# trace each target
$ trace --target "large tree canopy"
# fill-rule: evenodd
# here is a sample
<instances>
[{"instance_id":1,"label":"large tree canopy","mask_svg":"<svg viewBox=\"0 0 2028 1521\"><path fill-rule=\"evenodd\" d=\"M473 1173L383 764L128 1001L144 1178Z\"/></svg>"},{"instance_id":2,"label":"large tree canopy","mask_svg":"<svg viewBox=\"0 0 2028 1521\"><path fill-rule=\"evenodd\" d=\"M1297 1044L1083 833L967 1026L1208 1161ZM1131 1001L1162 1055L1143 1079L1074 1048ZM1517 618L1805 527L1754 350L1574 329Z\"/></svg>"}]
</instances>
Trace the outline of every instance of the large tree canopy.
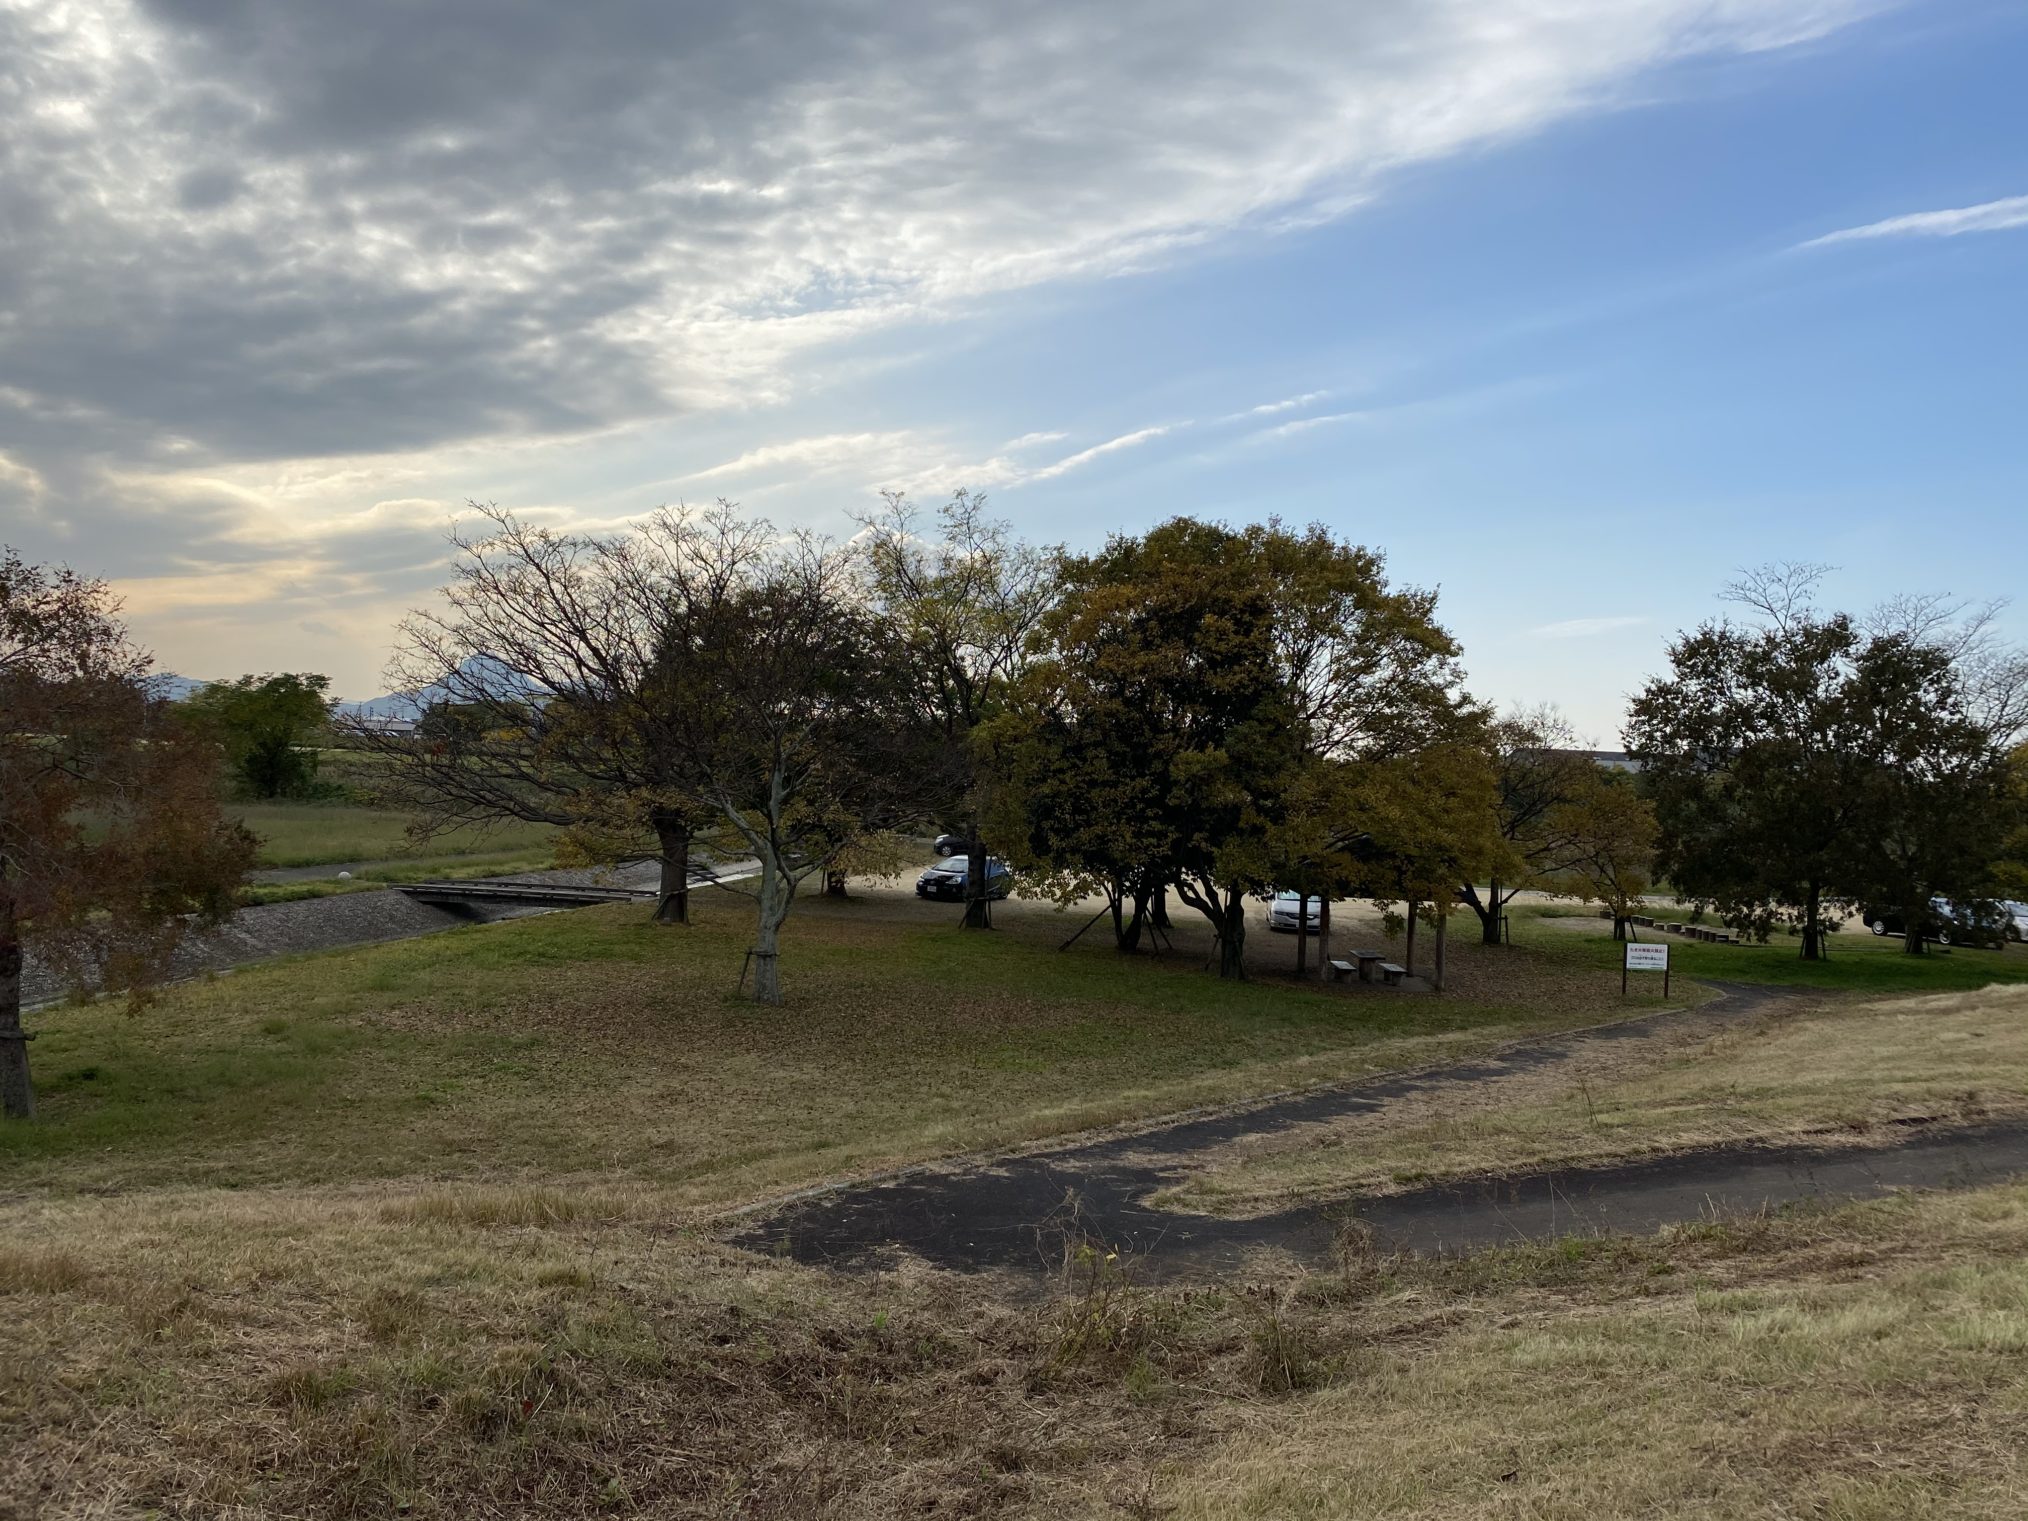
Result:
<instances>
[{"instance_id":1,"label":"large tree canopy","mask_svg":"<svg viewBox=\"0 0 2028 1521\"><path fill-rule=\"evenodd\" d=\"M1759 615L1750 625L1710 622L1671 645L1672 674L1651 681L1633 702L1626 737L1658 813L1660 867L1686 895L1714 904L1728 923L1762 938L1784 925L1797 930L1804 959L1820 958L1837 910L1863 901L1892 909L1909 924L1908 948L1919 952L1934 921L1932 897L1967 900L1982 886L2003 829L2007 772L1992 716L2009 710L1990 671L1976 686L1966 681L1959 650L1927 628L1866 625L1844 613L1821 614L1808 603L1815 567L1777 567L1751 576L1732 591Z\"/></svg>"},{"instance_id":2,"label":"large tree canopy","mask_svg":"<svg viewBox=\"0 0 2028 1521\"><path fill-rule=\"evenodd\" d=\"M1295 532L1275 522L1239 530L1178 518L1139 537L1117 536L1096 554L1066 560L1060 600L1040 623L1037 660L1017 689L1007 720L992 726L991 743L1010 785L1009 826L1029 862L1052 871L1065 894L1099 887L1113 899L1122 943L1133 944L1152 895L1168 888L1213 925L1222 975L1244 975L1245 901L1287 881L1341 891L1361 824L1334 769L1402 761L1474 731L1478 712L1462 694L1454 643L1436 623L1431 593L1388 588L1377 554L1338 542L1320 527ZM1123 899L1135 904L1131 920L1116 911Z\"/></svg>"},{"instance_id":3,"label":"large tree canopy","mask_svg":"<svg viewBox=\"0 0 2028 1521\"><path fill-rule=\"evenodd\" d=\"M317 748L331 717L328 677L311 672L243 676L235 680L206 684L187 701L191 714L217 739L245 794L262 799L304 796L314 791L319 767Z\"/></svg>"}]
</instances>

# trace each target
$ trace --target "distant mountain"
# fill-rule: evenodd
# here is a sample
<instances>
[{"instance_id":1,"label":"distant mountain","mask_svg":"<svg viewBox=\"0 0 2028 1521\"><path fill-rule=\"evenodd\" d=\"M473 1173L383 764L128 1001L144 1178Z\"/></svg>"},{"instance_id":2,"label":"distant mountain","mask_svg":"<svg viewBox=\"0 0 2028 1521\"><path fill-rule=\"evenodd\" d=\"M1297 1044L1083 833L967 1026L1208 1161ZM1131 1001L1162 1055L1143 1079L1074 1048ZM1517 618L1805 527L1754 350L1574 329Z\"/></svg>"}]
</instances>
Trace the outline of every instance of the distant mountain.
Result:
<instances>
[{"instance_id":1,"label":"distant mountain","mask_svg":"<svg viewBox=\"0 0 2028 1521\"><path fill-rule=\"evenodd\" d=\"M512 699L537 695L540 689L505 664L489 656L481 655L469 658L460 665L458 677L452 683L435 683L412 692L394 693L359 702L338 702L337 712L357 717L417 719L432 705L450 699L468 701L481 694L500 699Z\"/></svg>"}]
</instances>

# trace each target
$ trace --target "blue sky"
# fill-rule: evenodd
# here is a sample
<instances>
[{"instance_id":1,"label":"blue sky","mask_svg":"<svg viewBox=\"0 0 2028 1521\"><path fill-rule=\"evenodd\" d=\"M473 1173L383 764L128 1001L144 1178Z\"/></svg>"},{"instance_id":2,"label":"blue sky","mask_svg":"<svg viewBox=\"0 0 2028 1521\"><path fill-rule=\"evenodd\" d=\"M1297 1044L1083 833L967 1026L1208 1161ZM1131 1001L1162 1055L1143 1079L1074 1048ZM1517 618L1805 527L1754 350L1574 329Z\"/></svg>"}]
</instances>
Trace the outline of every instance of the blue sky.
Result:
<instances>
[{"instance_id":1,"label":"blue sky","mask_svg":"<svg viewBox=\"0 0 2028 1521\"><path fill-rule=\"evenodd\" d=\"M1817 3L1449 6L1395 68L1385 35L1348 34L1292 73L1291 56L1321 22L1302 6L1266 7L1246 71L1218 76L1234 49L1210 11L1155 57L1142 36L999 35L992 22L946 45L932 80L981 80L979 100L881 112L807 81L834 78L827 57L787 70L778 47L752 54L756 91L780 104L733 152L737 108L596 200L585 184L623 153L600 126L543 198L472 144L540 132L545 143L590 118L568 93L521 116L417 119L324 60L310 13L225 59L180 6L105 5L166 85L163 161L181 164L174 206L134 211L125 234L181 238L206 267L151 308L178 315L173 362L73 321L40 334L42 361L24 383L0 370L0 523L5 537L115 577L166 668L207 676L288 665L330 671L348 696L373 690L398 611L442 579L437 534L463 498L497 499L562 523L616 526L661 501L725 496L784 521L850 531L846 514L882 486L981 488L1032 537L1079 546L1180 513L1321 522L1385 550L1398 578L1439 587L1477 690L1498 702L1559 701L1602 744L1674 631L1720 610L1714 593L1740 567L1781 558L1830 562L1827 596L1857 607L1902 590L2011 596L2027 566L2028 16L2018 5ZM694 196L810 202L790 220L725 212L675 267L591 227L625 226L645 187L688 172ZM250 109L212 180L187 166L189 99L331 100L278 126ZM573 39L616 89L652 120L681 81L613 83L598 48L627 51L616 32ZM59 28L36 39L51 67L85 81L95 55ZM0 280L0 299L90 306L88 289ZM1343 123L1344 149L1288 98L1301 88ZM194 351L232 360L232 380L182 371ZM467 202L452 235L411 208ZM1206 80L1201 99L1173 101L1180 81Z\"/></svg>"}]
</instances>

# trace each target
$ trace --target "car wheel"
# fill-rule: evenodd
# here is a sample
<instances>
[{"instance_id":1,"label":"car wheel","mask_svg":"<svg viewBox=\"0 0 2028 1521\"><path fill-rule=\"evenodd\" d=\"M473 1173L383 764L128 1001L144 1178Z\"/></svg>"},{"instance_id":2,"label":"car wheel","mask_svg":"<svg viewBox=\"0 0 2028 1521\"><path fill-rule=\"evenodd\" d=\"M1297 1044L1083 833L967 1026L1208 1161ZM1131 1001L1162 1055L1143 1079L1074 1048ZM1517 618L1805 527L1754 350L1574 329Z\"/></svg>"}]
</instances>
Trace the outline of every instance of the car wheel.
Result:
<instances>
[{"instance_id":1,"label":"car wheel","mask_svg":"<svg viewBox=\"0 0 2028 1521\"><path fill-rule=\"evenodd\" d=\"M1885 936L1888 932L1885 919L1876 919L1869 924L1870 932L1876 937Z\"/></svg>"},{"instance_id":2,"label":"car wheel","mask_svg":"<svg viewBox=\"0 0 2028 1521\"><path fill-rule=\"evenodd\" d=\"M1950 930L1940 928L1932 938L1937 945L1948 948L1953 944Z\"/></svg>"}]
</instances>

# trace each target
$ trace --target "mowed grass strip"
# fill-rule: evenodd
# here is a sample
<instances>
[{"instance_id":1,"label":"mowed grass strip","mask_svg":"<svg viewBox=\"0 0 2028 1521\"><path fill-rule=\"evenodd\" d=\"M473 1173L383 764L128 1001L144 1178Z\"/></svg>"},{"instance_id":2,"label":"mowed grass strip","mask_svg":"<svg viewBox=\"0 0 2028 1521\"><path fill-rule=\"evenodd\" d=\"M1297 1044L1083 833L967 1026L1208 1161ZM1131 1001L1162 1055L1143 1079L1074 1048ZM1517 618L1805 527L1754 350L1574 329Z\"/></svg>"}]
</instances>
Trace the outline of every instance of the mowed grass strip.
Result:
<instances>
[{"instance_id":1,"label":"mowed grass strip","mask_svg":"<svg viewBox=\"0 0 2028 1521\"><path fill-rule=\"evenodd\" d=\"M1964 1124L2028 1113L2028 985L1891 1000L1826 1000L1718 1034L1663 1055L1651 1070L1601 1080L1581 1061L1513 1086L1523 1094L1452 1095L1259 1138L1207 1155L1198 1173L1163 1196L1172 1207L1245 1215L1325 1198L1376 1194L1450 1178L1520 1172L1728 1144L1848 1145L1860 1140L1889 1144L1906 1138L1911 1123Z\"/></svg>"},{"instance_id":2,"label":"mowed grass strip","mask_svg":"<svg viewBox=\"0 0 2028 1521\"><path fill-rule=\"evenodd\" d=\"M1034 905L1002 904L994 934L958 930L952 907L920 903L907 892L870 890L849 901L807 898L789 923L784 954L787 1007L755 1007L735 992L751 925L747 901L726 892L699 894L695 926L655 927L639 906L590 909L264 966L172 989L138 1017L110 1003L38 1014L39 1122L0 1130L12 1186L78 1189L205 1181L238 1185L408 1176L520 1179L619 1175L651 1182L698 1206L726 1203L846 1174L1456 1056L1526 1032L1609 1017L1604 983L1507 949L1475 988L1460 950L1461 992L1441 998L1209 976L1202 930L1179 921L1174 955L1122 959L1094 936L1059 954L1076 920ZM1290 941L1262 941L1260 965L1288 955Z\"/></svg>"}]
</instances>

